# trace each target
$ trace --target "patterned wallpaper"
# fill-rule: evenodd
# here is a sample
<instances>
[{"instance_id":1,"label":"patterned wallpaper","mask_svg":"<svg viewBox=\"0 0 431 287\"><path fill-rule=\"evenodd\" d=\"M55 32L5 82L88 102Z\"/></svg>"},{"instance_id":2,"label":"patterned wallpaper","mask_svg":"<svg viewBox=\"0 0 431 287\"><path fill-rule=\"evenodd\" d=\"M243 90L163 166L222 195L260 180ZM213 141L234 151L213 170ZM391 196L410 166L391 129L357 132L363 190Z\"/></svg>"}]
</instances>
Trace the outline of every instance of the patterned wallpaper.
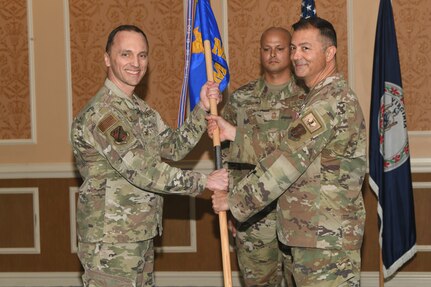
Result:
<instances>
[{"instance_id":1,"label":"patterned wallpaper","mask_svg":"<svg viewBox=\"0 0 431 287\"><path fill-rule=\"evenodd\" d=\"M400 59L402 77L407 116L408 127L410 131L431 131L431 126L430 112L431 106L431 97L430 93L431 89L431 1L412 0L408 1L394 0L392 1Z\"/></svg>"},{"instance_id":2,"label":"patterned wallpaper","mask_svg":"<svg viewBox=\"0 0 431 287\"><path fill-rule=\"evenodd\" d=\"M28 38L27 23L27 4L26 0L0 0L0 84L0 140L23 139L31 139L31 134L30 96L29 67Z\"/></svg>"},{"instance_id":3,"label":"patterned wallpaper","mask_svg":"<svg viewBox=\"0 0 431 287\"><path fill-rule=\"evenodd\" d=\"M117 26L123 24L133 24L139 26L147 35L149 42L149 69L144 79L137 90L138 94L142 95L149 104L159 110L168 124L175 126L177 114L172 112L178 110L179 95L181 90L184 56L183 46L184 40L184 22L183 2L176 0L148 0L144 1L134 0L119 1L115 0L70 0L71 57L72 65L73 100L73 114L75 115L97 91L103 83L106 73L103 56L108 34Z\"/></svg>"},{"instance_id":4,"label":"patterned wallpaper","mask_svg":"<svg viewBox=\"0 0 431 287\"><path fill-rule=\"evenodd\" d=\"M299 19L301 8L301 1L297 0L285 0L287 1L273 0L262 1L256 0L228 0L229 57L229 64L231 75L230 92L251 80L259 76L260 72L259 57L259 45L260 37L263 31L272 26L281 26L291 30L291 25ZM334 26L337 32L338 44L337 59L339 70L347 76L347 9L345 0L318 0L316 4L317 15L330 21Z\"/></svg>"},{"instance_id":5,"label":"patterned wallpaper","mask_svg":"<svg viewBox=\"0 0 431 287\"><path fill-rule=\"evenodd\" d=\"M184 22L183 1L177 0L123 0L69 0L73 97L73 114L75 115L95 93L105 79L105 69L103 61L103 53L108 33L117 26L124 23L131 23L140 26L147 34L150 44L150 66L146 76L138 91L148 103L157 109L171 126L175 126L178 103L182 81L184 54ZM27 139L31 137L29 59L27 21L27 0L0 0L0 76L0 140ZM427 94L431 89L431 32L431 1L413 0L409 1L393 0L393 6L396 25L409 130L427 131L431 130L428 110L431 108L431 97ZM298 19L300 11L300 0L228 0L228 24L229 62L231 73L230 92L256 77L260 74L258 51L260 34L269 26L275 25L289 27ZM329 20L334 24L339 38L338 61L339 69L347 76L347 29L346 0L318 0L316 6L318 15ZM36 95L37 99L43 101L43 95Z\"/></svg>"}]
</instances>

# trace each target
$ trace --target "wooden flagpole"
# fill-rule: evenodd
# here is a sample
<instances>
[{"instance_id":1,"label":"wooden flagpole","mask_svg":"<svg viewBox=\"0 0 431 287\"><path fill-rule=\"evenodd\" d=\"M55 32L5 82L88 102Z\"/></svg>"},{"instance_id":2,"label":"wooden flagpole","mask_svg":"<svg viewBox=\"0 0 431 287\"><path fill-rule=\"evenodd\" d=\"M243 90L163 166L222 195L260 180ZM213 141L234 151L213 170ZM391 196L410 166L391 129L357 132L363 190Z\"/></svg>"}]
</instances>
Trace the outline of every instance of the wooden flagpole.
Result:
<instances>
[{"instance_id":1,"label":"wooden flagpole","mask_svg":"<svg viewBox=\"0 0 431 287\"><path fill-rule=\"evenodd\" d=\"M232 280L230 259L229 244L227 221L227 216L225 210L218 213L219 219L219 223L221 243L222 259L223 267L224 287L232 287ZM211 49L211 45L209 40L204 40L204 48L206 68L207 80L210 81L214 81L213 72ZM213 143L215 154L215 161L216 169L222 169L221 147L218 127L213 134ZM210 113L213 115L218 115L217 108L217 104L215 99L210 99Z\"/></svg>"}]
</instances>

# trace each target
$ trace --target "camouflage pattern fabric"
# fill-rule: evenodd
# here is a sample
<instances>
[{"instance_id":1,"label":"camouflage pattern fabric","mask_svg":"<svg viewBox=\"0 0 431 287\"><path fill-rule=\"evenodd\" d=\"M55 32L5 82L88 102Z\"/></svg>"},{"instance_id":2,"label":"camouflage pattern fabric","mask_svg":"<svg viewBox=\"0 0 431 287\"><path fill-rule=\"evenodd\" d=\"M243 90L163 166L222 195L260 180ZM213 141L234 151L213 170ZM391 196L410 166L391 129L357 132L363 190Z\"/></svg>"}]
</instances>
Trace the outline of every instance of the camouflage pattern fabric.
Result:
<instances>
[{"instance_id":1,"label":"camouflage pattern fabric","mask_svg":"<svg viewBox=\"0 0 431 287\"><path fill-rule=\"evenodd\" d=\"M273 91L269 89L264 80L260 78L245 85L234 92L229 98L221 114L227 120L242 129L258 128L262 132L260 137L253 138L249 135L230 143L229 151L223 149L223 160L233 164L229 165L230 191L250 171L245 164L255 165L260 157L265 156L278 147L280 143L280 132L286 128L290 122L298 117L305 95L303 89L297 86L294 78L278 90ZM282 255L278 248L278 243L276 231L276 215L275 204L257 214L246 222L237 226L236 251L239 266L241 271L245 286L280 286L282 279ZM235 166L246 166L246 168L235 168Z\"/></svg>"},{"instance_id":2,"label":"camouflage pattern fabric","mask_svg":"<svg viewBox=\"0 0 431 287\"><path fill-rule=\"evenodd\" d=\"M314 248L291 247L291 255L283 254L283 262L286 269L295 275L296 286L307 287L328 287L332 286L345 287L360 287L360 250L325 250Z\"/></svg>"},{"instance_id":3,"label":"camouflage pattern fabric","mask_svg":"<svg viewBox=\"0 0 431 287\"><path fill-rule=\"evenodd\" d=\"M237 257L239 266L244 282L244 286L281 286L283 276L282 267L282 254L277 246L279 244L276 233L276 213L274 208L267 213L262 214L258 212L259 219L246 221L250 224L242 224L237 227L237 233L235 239Z\"/></svg>"},{"instance_id":4,"label":"camouflage pattern fabric","mask_svg":"<svg viewBox=\"0 0 431 287\"><path fill-rule=\"evenodd\" d=\"M152 240L148 240L136 243L118 243L114 244L106 243L79 243L79 250L78 255L85 270L83 277L84 287L135 287L154 286L154 278L153 274L154 264L154 249Z\"/></svg>"},{"instance_id":5,"label":"camouflage pattern fabric","mask_svg":"<svg viewBox=\"0 0 431 287\"><path fill-rule=\"evenodd\" d=\"M277 213L277 229L279 241L288 246L344 250L359 250L363 240L365 213L361 189L366 171L366 135L364 118L357 98L340 73L325 79L316 85L307 96L306 103L299 118L292 123L283 133L280 147L259 162L255 169L239 182L229 194L229 204L232 214L240 221L245 221L278 198ZM254 128L254 133L258 134L259 130Z\"/></svg>"},{"instance_id":6,"label":"camouflage pattern fabric","mask_svg":"<svg viewBox=\"0 0 431 287\"><path fill-rule=\"evenodd\" d=\"M286 129L291 121L296 119L299 115L299 110L303 103L305 96L304 90L296 84L294 76L292 80L283 88L279 91L275 92L270 92L262 78L249 83L235 91L229 98L221 114L228 121L237 126L237 129L243 131L243 133L238 133L235 141L230 143L229 153L227 161L231 162L242 163L256 164L260 158L267 155L279 146L280 140L280 132ZM252 137L253 132L252 127L260 132L258 137Z\"/></svg>"},{"instance_id":7,"label":"camouflage pattern fabric","mask_svg":"<svg viewBox=\"0 0 431 287\"><path fill-rule=\"evenodd\" d=\"M77 116L72 125L71 139L77 166L84 180L80 188L77 210L78 238L80 242L91 242L120 243L136 242L152 238L162 231L162 193L178 193L194 195L203 191L206 183L206 176L196 172L183 170L172 167L161 161L162 157L171 160L178 160L184 157L196 144L206 129L205 112L197 105L182 127L175 130L170 129L162 120L159 114L134 94L131 99L107 79L105 84Z\"/></svg>"}]
</instances>

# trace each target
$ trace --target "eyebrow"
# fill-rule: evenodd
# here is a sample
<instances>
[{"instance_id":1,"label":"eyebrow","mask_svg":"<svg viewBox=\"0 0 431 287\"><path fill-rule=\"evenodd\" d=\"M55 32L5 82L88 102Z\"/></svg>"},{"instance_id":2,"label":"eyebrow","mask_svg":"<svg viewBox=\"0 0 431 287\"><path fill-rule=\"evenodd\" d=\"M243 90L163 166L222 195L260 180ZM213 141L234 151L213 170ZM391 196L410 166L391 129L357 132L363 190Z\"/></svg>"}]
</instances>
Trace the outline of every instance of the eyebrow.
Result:
<instances>
[{"instance_id":1,"label":"eyebrow","mask_svg":"<svg viewBox=\"0 0 431 287\"><path fill-rule=\"evenodd\" d=\"M273 45L269 44L266 44L261 46L261 48L270 47L284 47L287 45L285 44L280 43L278 44ZM289 45L288 43L287 46Z\"/></svg>"},{"instance_id":2,"label":"eyebrow","mask_svg":"<svg viewBox=\"0 0 431 287\"><path fill-rule=\"evenodd\" d=\"M297 44L291 43L290 42L291 47L293 45L294 46L298 46L311 45L311 43L309 42L301 42Z\"/></svg>"},{"instance_id":3,"label":"eyebrow","mask_svg":"<svg viewBox=\"0 0 431 287\"><path fill-rule=\"evenodd\" d=\"M119 51L121 52L119 53L123 53L125 52L129 53L133 53L133 50L128 49L124 49ZM137 54L145 53L148 54L148 51L144 50L137 52Z\"/></svg>"}]
</instances>

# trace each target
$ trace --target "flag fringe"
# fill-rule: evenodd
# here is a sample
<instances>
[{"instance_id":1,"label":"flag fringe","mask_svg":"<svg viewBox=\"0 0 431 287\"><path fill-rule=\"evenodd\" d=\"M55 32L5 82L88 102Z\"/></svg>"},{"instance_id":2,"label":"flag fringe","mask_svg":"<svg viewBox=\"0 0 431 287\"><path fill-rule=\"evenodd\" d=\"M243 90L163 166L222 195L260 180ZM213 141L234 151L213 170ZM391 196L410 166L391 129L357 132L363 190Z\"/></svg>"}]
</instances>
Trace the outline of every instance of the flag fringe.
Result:
<instances>
[{"instance_id":1,"label":"flag fringe","mask_svg":"<svg viewBox=\"0 0 431 287\"><path fill-rule=\"evenodd\" d=\"M385 280L395 274L400 267L401 267L414 256L417 251L416 243L411 249L406 252L396 261L388 268L385 268L385 265L383 264L383 273ZM381 250L382 243L383 241L382 237L383 225L384 220L383 219L383 211L379 199L378 201L379 195L379 188L370 175L369 177L369 184L372 190L376 194L378 205L377 212L380 219L379 238L379 245Z\"/></svg>"},{"instance_id":2,"label":"flag fringe","mask_svg":"<svg viewBox=\"0 0 431 287\"><path fill-rule=\"evenodd\" d=\"M414 256L417 251L417 249L416 245L417 244L413 245L411 249L403 254L403 256L402 256L396 261L395 261L387 270L383 264L383 270L384 278L386 279L390 277L395 274L397 270L401 267Z\"/></svg>"},{"instance_id":3,"label":"flag fringe","mask_svg":"<svg viewBox=\"0 0 431 287\"><path fill-rule=\"evenodd\" d=\"M377 184L375 182L371 176L370 174L369 176L369 184L372 190L375 194L377 197L378 199L379 193L379 188Z\"/></svg>"}]
</instances>

